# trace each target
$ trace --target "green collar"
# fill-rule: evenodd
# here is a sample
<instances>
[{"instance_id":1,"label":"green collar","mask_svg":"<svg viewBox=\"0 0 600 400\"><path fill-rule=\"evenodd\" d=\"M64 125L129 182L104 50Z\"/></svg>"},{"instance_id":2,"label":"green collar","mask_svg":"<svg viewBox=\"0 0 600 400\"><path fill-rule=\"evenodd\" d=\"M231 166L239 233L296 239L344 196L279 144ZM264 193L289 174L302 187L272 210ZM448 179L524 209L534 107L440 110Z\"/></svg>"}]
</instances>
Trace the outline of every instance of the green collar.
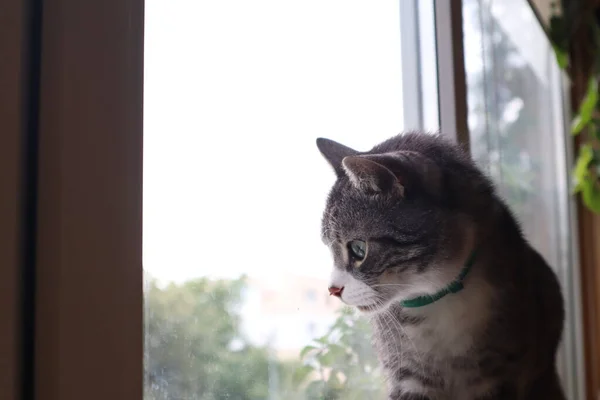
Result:
<instances>
[{"instance_id":1,"label":"green collar","mask_svg":"<svg viewBox=\"0 0 600 400\"><path fill-rule=\"evenodd\" d=\"M464 288L463 281L473 265L476 258L476 249L471 252L471 253L464 266L456 279L443 289L431 295L425 295L402 301L399 303L406 308L416 308L428 305L435 302L449 294L459 292Z\"/></svg>"}]
</instances>

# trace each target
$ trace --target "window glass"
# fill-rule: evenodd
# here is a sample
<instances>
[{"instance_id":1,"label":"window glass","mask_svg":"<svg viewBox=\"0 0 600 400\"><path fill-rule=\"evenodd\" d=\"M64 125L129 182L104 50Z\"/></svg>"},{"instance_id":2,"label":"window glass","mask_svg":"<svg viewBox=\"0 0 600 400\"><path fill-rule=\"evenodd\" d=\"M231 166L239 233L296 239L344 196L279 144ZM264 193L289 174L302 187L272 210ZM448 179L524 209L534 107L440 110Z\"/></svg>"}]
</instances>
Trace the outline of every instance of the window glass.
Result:
<instances>
[{"instance_id":1,"label":"window glass","mask_svg":"<svg viewBox=\"0 0 600 400\"><path fill-rule=\"evenodd\" d=\"M500 193L520 220L526 237L556 271L562 283L567 304L567 319L563 344L559 356L560 370L567 390L571 393L575 384L571 380L576 372L573 364L574 350L569 342L574 324L572 310L573 295L569 279L572 268L572 252L569 213L569 193L567 185L565 131L562 91L562 79L549 42L530 5L524 0L464 0L463 5L465 64L467 78L470 139L472 156L487 171L497 184Z\"/></svg>"},{"instance_id":2,"label":"window glass","mask_svg":"<svg viewBox=\"0 0 600 400\"><path fill-rule=\"evenodd\" d=\"M402 31L399 1L339 0L274 1L147 0L145 21L144 156L144 250L146 322L145 399L150 400L185 399L380 399L384 388L371 347L367 323L326 295L331 256L320 240L320 219L327 192L335 177L315 146L316 137L329 137L361 150L404 130L404 113L422 105L417 102L404 103L401 35L418 33ZM430 120L437 110L426 112Z\"/></svg>"}]
</instances>

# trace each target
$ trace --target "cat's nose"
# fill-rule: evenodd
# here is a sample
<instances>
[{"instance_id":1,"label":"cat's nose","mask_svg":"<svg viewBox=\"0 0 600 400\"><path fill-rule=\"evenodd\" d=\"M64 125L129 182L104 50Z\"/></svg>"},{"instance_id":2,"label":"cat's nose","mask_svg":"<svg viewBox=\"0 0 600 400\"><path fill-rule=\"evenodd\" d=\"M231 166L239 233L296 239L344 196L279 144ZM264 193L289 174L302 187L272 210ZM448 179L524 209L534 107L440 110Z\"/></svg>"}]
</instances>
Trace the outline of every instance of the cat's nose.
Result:
<instances>
[{"instance_id":1,"label":"cat's nose","mask_svg":"<svg viewBox=\"0 0 600 400\"><path fill-rule=\"evenodd\" d=\"M340 288L332 286L328 288L329 292L329 294L337 297L341 297L344 287Z\"/></svg>"}]
</instances>

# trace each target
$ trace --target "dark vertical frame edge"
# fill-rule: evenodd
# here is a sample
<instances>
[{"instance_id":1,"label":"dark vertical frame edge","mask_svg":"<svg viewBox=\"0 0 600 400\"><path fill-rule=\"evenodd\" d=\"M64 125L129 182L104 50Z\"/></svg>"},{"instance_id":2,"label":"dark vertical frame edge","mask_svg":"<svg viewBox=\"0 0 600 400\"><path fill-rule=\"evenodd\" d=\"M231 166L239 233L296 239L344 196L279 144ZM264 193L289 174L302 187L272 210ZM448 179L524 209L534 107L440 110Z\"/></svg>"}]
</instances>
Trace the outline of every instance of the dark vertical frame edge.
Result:
<instances>
[{"instance_id":1,"label":"dark vertical frame edge","mask_svg":"<svg viewBox=\"0 0 600 400\"><path fill-rule=\"evenodd\" d=\"M441 133L450 136L457 142L461 144L466 151L470 152L470 145L468 125L467 91L463 45L462 0L447 0L434 2L435 10L436 44L438 59L438 85Z\"/></svg>"},{"instance_id":2,"label":"dark vertical frame edge","mask_svg":"<svg viewBox=\"0 0 600 400\"><path fill-rule=\"evenodd\" d=\"M41 58L42 36L42 0L26 0L24 13L25 41L26 47L22 53L24 70L22 82L23 94L22 121L23 133L21 145L21 170L22 178L20 190L20 220L21 224L20 241L21 279L21 316L20 391L23 400L33 400L35 396L34 374L35 358L35 322L36 308L35 304L36 282L36 259L37 209L38 159L40 92Z\"/></svg>"}]
</instances>

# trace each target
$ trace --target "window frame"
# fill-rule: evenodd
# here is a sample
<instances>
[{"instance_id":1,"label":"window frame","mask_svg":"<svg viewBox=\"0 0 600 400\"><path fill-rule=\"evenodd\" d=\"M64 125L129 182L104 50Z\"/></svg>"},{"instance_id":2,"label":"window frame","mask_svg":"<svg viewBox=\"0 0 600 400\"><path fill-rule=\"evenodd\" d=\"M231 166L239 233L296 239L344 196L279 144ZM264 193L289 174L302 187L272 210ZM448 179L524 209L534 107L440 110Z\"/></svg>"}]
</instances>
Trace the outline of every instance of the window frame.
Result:
<instances>
[{"instance_id":1,"label":"window frame","mask_svg":"<svg viewBox=\"0 0 600 400\"><path fill-rule=\"evenodd\" d=\"M600 394L600 318L598 314L600 307L600 273L598 269L600 262L600 248L598 244L600 240L600 215L594 213L586 207L579 196L572 199L577 217L577 228L578 240L576 244L580 261L578 274L581 293L580 301L582 310L582 341L584 369L584 376L579 378L584 378L587 398L596 399ZM566 110L572 110L577 109L588 88L589 68L591 62L588 52L579 44L584 42L588 31L582 30L573 38L570 52L571 68L571 80L565 83L566 93L570 93ZM571 148L575 148L582 143L579 136L569 141ZM531 0L536 6L548 0ZM540 12L540 19L544 17L544 13Z\"/></svg>"},{"instance_id":2,"label":"window frame","mask_svg":"<svg viewBox=\"0 0 600 400\"><path fill-rule=\"evenodd\" d=\"M0 65L0 127L0 192L0 250L0 319L3 323L0 327L0 391L8 400L21 399L21 381L23 364L21 360L22 348L21 331L21 277L20 273L21 259L21 210L20 203L22 191L22 137L24 130L25 84L25 68L26 32L25 3L21 0L8 0L0 3L0 37L12 40L0 40L0 53L3 57Z\"/></svg>"},{"instance_id":3,"label":"window frame","mask_svg":"<svg viewBox=\"0 0 600 400\"><path fill-rule=\"evenodd\" d=\"M142 121L144 0L106 0L95 2L84 2L77 0L46 0L44 4L42 24L43 39L41 69L37 245L38 260L36 266L35 394L35 400L113 399L118 400L142 399L143 394L142 185Z\"/></svg>"},{"instance_id":4,"label":"window frame","mask_svg":"<svg viewBox=\"0 0 600 400\"><path fill-rule=\"evenodd\" d=\"M559 352L561 352L566 368L559 373L568 399L586 399L590 390L586 384L587 362L589 358L584 351L590 343L585 337L583 305L584 301L581 278L583 265L580 261L580 220L577 208L578 201L572 194L571 166L574 165L574 142L570 133L569 122L571 118L569 100L569 80L564 71L560 70L552 57L547 61L555 63L551 66L551 82L550 86L553 118L553 129L549 132L557 143L553 150L559 175L557 185L560 195L556 201L562 213L558 216L562 234L567 233L569 237L560 239L559 243L565 255L562 265L569 268L560 268L557 274L564 295L566 314L562 342ZM546 0L524 0L525 5L532 10L538 24L547 35L547 21L550 13L550 2Z\"/></svg>"},{"instance_id":5,"label":"window frame","mask_svg":"<svg viewBox=\"0 0 600 400\"><path fill-rule=\"evenodd\" d=\"M400 5L400 15L402 58L402 75L405 130L421 130L441 133L460 143L465 150L469 151L469 136L467 120L466 85L462 37L462 0L454 0L441 2L432 0L401 0ZM435 70L435 78L431 79L430 69Z\"/></svg>"},{"instance_id":6,"label":"window frame","mask_svg":"<svg viewBox=\"0 0 600 400\"><path fill-rule=\"evenodd\" d=\"M555 118L560 118L560 122L556 124L553 134L557 135L564 152L559 162L562 170L561 177L562 192L567 194L558 199L561 208L566 209L566 214L560 216L562 226L571 236L561 244L568 246L566 263L572 267L558 276L562 286L566 310L565 325L571 329L565 329L562 340L567 351L565 355L565 362L569 373L565 377L565 391L570 398L577 399L587 399L585 379L586 371L584 351L586 344L584 338L583 307L583 295L581 283L581 266L579 248L579 226L576 206L577 202L572 193L572 183L570 166L574 165L574 144L569 133L571 116L568 95L568 77L557 68L557 79L560 83L560 87L553 87L552 94L559 101L554 101L555 112Z\"/></svg>"},{"instance_id":7,"label":"window frame","mask_svg":"<svg viewBox=\"0 0 600 400\"><path fill-rule=\"evenodd\" d=\"M600 226L600 218L590 213L581 203L580 199L572 194L572 184L571 169L575 162L575 154L576 142L570 134L570 121L572 120L573 98L587 90L587 81L580 81L582 77L575 68L575 82L570 81L568 74L556 67L554 79L560 82L560 87L553 85L552 96L559 101L553 101L555 120L555 130L552 134L556 134L564 151L559 162L561 169L561 191L568 194L559 199L560 205L568 212L561 216L561 224L570 232L570 238L563 243L569 246L567 261L572 268L559 276L565 298L566 324L571 329L566 329L563 336L564 344L568 349L566 362L570 373L565 378L565 390L570 399L589 399L598 389L595 385L598 367L597 350L598 344L593 333L597 328L591 320L590 309L595 307L589 303L598 300L590 298L590 293L596 291L598 280L588 279L590 264L597 265L588 259L597 256L596 246L590 243L594 234L586 229ZM526 0L538 22L550 40L548 32L552 9L550 0ZM572 65L579 65L581 60L574 59Z\"/></svg>"},{"instance_id":8,"label":"window frame","mask_svg":"<svg viewBox=\"0 0 600 400\"><path fill-rule=\"evenodd\" d=\"M440 126L442 132L450 137L461 145L465 151L470 152L470 137L467 119L468 117L466 80L464 60L462 16L462 0L451 0L449 1L435 1L435 18L438 82Z\"/></svg>"},{"instance_id":9,"label":"window frame","mask_svg":"<svg viewBox=\"0 0 600 400\"><path fill-rule=\"evenodd\" d=\"M427 106L425 99L427 93L420 72L422 68L422 52L423 42L420 37L421 29L421 20L424 16L419 4L419 0L405 0L400 2L400 28L402 71L402 92L404 119L404 129L408 130L417 129L423 129L425 122L425 118L424 113ZM439 127L439 115L434 116L434 124ZM435 18L433 15L427 17ZM424 1L430 3L430 0Z\"/></svg>"}]
</instances>

